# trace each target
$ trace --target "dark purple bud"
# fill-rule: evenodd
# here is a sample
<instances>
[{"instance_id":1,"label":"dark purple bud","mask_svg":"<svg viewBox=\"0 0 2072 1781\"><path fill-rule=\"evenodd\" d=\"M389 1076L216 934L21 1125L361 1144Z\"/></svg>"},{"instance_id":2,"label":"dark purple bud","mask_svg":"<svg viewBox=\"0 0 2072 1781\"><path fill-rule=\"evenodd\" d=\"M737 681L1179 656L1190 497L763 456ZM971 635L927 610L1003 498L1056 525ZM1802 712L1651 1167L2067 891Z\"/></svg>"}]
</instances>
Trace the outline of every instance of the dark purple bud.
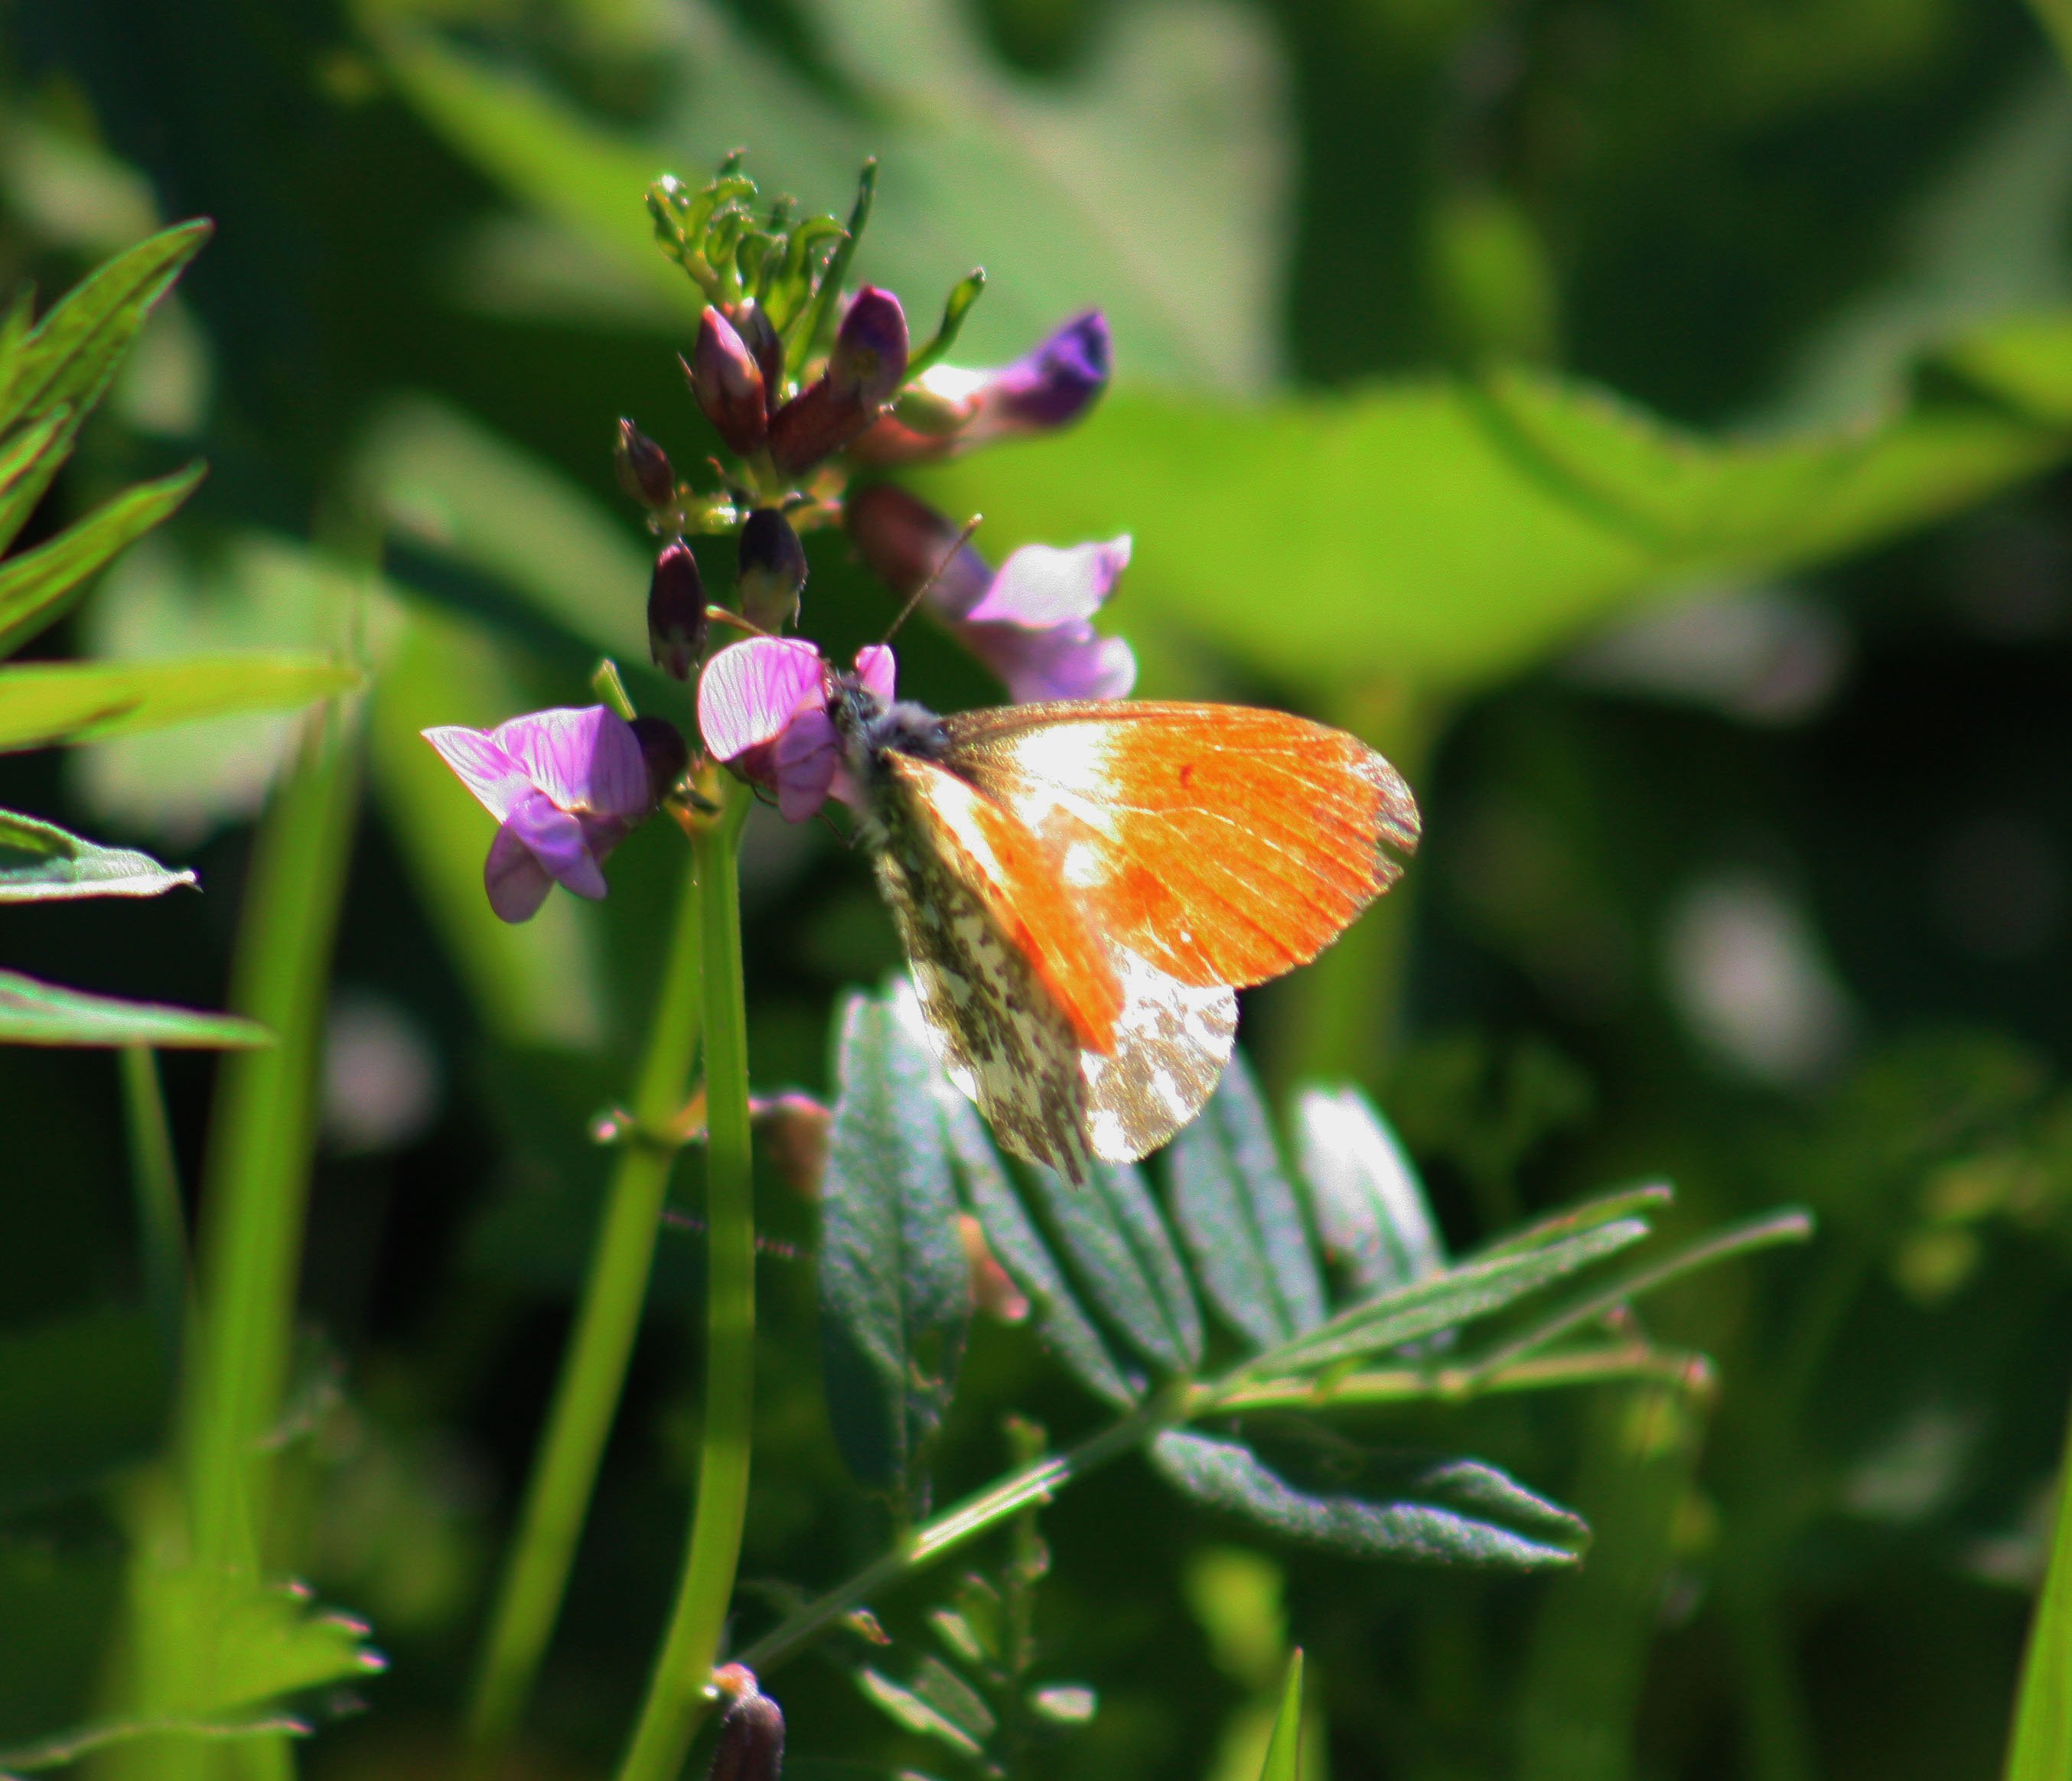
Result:
<instances>
[{"instance_id":1,"label":"dark purple bud","mask_svg":"<svg viewBox=\"0 0 2072 1781\"><path fill-rule=\"evenodd\" d=\"M704 310L689 371L693 392L701 408L730 449L745 457L763 445L767 421L764 376L756 359L734 326L717 309L709 306Z\"/></svg>"},{"instance_id":2,"label":"dark purple bud","mask_svg":"<svg viewBox=\"0 0 2072 1781\"><path fill-rule=\"evenodd\" d=\"M652 509L664 509L673 504L676 482L670 459L661 446L639 430L629 418L619 421L619 435L615 450L615 466L620 485L629 496Z\"/></svg>"},{"instance_id":3,"label":"dark purple bud","mask_svg":"<svg viewBox=\"0 0 2072 1781\"><path fill-rule=\"evenodd\" d=\"M892 293L869 286L852 301L841 322L823 376L771 417L769 444L773 462L784 475L796 477L856 439L871 426L904 379L909 341L903 314Z\"/></svg>"},{"instance_id":4,"label":"dark purple bud","mask_svg":"<svg viewBox=\"0 0 2072 1781\"><path fill-rule=\"evenodd\" d=\"M689 681L703 651L707 630L706 598L700 571L690 548L681 538L672 540L656 557L647 613L652 659L664 672L681 681Z\"/></svg>"},{"instance_id":5,"label":"dark purple bud","mask_svg":"<svg viewBox=\"0 0 2072 1781\"><path fill-rule=\"evenodd\" d=\"M934 578L928 603L944 618L960 618L983 597L993 579L992 569L968 542L960 541L960 529L940 513L897 486L881 482L850 495L845 504L845 522L853 540L870 569L903 600Z\"/></svg>"},{"instance_id":6,"label":"dark purple bud","mask_svg":"<svg viewBox=\"0 0 2072 1781\"><path fill-rule=\"evenodd\" d=\"M751 1128L757 1148L788 1186L805 1198L818 1199L828 1155L832 1114L829 1108L801 1092L787 1091L767 1099L750 1100Z\"/></svg>"},{"instance_id":7,"label":"dark purple bud","mask_svg":"<svg viewBox=\"0 0 2072 1781\"><path fill-rule=\"evenodd\" d=\"M775 508L758 508L750 515L740 536L738 596L742 616L767 633L779 634L796 622L802 592L808 572L807 558L796 532L787 518Z\"/></svg>"},{"instance_id":8,"label":"dark purple bud","mask_svg":"<svg viewBox=\"0 0 2072 1781\"><path fill-rule=\"evenodd\" d=\"M775 1701L758 1691L744 1693L732 1704L723 1717L709 1773L709 1781L778 1781L782 1763L785 1730L783 1715Z\"/></svg>"},{"instance_id":9,"label":"dark purple bud","mask_svg":"<svg viewBox=\"0 0 2072 1781\"><path fill-rule=\"evenodd\" d=\"M750 298L738 306L731 318L738 334L756 362L763 375L767 406L775 403L782 388L784 355L782 338L760 306Z\"/></svg>"},{"instance_id":10,"label":"dark purple bud","mask_svg":"<svg viewBox=\"0 0 2072 1781\"><path fill-rule=\"evenodd\" d=\"M874 412L893 397L904 379L909 355L909 334L902 308L893 293L878 287L865 287L849 304L837 329L828 367L828 380L838 392L853 393Z\"/></svg>"},{"instance_id":11,"label":"dark purple bud","mask_svg":"<svg viewBox=\"0 0 2072 1781\"><path fill-rule=\"evenodd\" d=\"M685 773L689 761L689 747L680 732L671 723L659 717L643 716L633 718L631 725L646 764L654 803L658 805Z\"/></svg>"},{"instance_id":12,"label":"dark purple bud","mask_svg":"<svg viewBox=\"0 0 2072 1781\"><path fill-rule=\"evenodd\" d=\"M1001 370L986 393L987 417L998 433L1055 429L1076 419L1105 388L1111 371L1112 342L1103 313L1092 310L1072 318L1024 358Z\"/></svg>"}]
</instances>

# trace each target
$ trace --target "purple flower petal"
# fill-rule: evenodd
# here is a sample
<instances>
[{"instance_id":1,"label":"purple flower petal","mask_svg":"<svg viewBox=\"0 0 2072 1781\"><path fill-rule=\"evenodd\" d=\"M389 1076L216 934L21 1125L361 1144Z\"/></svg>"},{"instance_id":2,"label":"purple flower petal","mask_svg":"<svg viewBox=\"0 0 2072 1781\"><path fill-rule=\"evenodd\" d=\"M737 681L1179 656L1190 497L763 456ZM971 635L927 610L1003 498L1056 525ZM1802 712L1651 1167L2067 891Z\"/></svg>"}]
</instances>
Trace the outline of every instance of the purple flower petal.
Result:
<instances>
[{"instance_id":1,"label":"purple flower petal","mask_svg":"<svg viewBox=\"0 0 2072 1781\"><path fill-rule=\"evenodd\" d=\"M1103 700L1124 697L1134 684L1137 670L1133 650L1124 639L1100 637L1083 622L1046 628L1031 628L1012 623L965 623L953 627L966 646L1005 684L1013 703L1025 703L1054 700Z\"/></svg>"},{"instance_id":2,"label":"purple flower petal","mask_svg":"<svg viewBox=\"0 0 2072 1781\"><path fill-rule=\"evenodd\" d=\"M499 827L489 848L484 867L485 888L494 913L509 924L522 923L537 912L552 888L553 880L535 857L516 830L507 824Z\"/></svg>"},{"instance_id":3,"label":"purple flower petal","mask_svg":"<svg viewBox=\"0 0 2072 1781\"><path fill-rule=\"evenodd\" d=\"M836 781L840 767L839 740L833 724L823 708L812 706L796 714L777 739L771 753L779 810L786 820L795 823L808 819L819 810Z\"/></svg>"},{"instance_id":4,"label":"purple flower petal","mask_svg":"<svg viewBox=\"0 0 2072 1781\"><path fill-rule=\"evenodd\" d=\"M578 894L593 900L602 899L606 889L590 832L580 818L556 806L545 793L535 793L516 806L500 831L514 835L550 876Z\"/></svg>"},{"instance_id":5,"label":"purple flower petal","mask_svg":"<svg viewBox=\"0 0 2072 1781\"><path fill-rule=\"evenodd\" d=\"M563 811L586 811L607 817L638 818L647 814L652 803L649 778L639 743L630 725L606 706L556 709L524 715L500 725L490 738L521 765L529 782Z\"/></svg>"},{"instance_id":6,"label":"purple flower petal","mask_svg":"<svg viewBox=\"0 0 2072 1781\"><path fill-rule=\"evenodd\" d=\"M421 733L496 821L502 822L514 805L533 789L524 767L487 733L458 725L428 728Z\"/></svg>"},{"instance_id":7,"label":"purple flower petal","mask_svg":"<svg viewBox=\"0 0 2072 1781\"><path fill-rule=\"evenodd\" d=\"M865 646L854 657L854 670L865 688L883 704L890 704L895 698L896 664L891 648L885 644Z\"/></svg>"},{"instance_id":8,"label":"purple flower petal","mask_svg":"<svg viewBox=\"0 0 2072 1781\"><path fill-rule=\"evenodd\" d=\"M798 638L753 638L722 650L707 663L699 681L698 724L708 749L717 760L732 763L750 750L775 741L800 708L824 702L825 667L816 646Z\"/></svg>"},{"instance_id":9,"label":"purple flower petal","mask_svg":"<svg viewBox=\"0 0 2072 1781\"><path fill-rule=\"evenodd\" d=\"M959 616L971 623L1005 623L1034 630L1086 621L1105 602L1131 557L1131 540L1126 534L1107 543L1089 543L1065 549L1038 544L1024 546L1011 554L981 598Z\"/></svg>"}]
</instances>

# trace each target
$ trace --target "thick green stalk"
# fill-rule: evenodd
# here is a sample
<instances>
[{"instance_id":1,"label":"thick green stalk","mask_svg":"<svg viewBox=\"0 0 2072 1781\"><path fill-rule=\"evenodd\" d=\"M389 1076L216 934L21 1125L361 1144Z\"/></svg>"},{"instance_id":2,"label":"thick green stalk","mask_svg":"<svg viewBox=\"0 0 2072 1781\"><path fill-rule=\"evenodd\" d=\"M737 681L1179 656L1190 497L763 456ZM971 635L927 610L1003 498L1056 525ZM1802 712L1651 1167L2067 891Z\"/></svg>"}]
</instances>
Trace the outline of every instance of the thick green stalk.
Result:
<instances>
[{"instance_id":1,"label":"thick green stalk","mask_svg":"<svg viewBox=\"0 0 2072 1781\"><path fill-rule=\"evenodd\" d=\"M696 841L696 866L703 894L707 1116L708 1340L703 1429L695 1508L686 1557L668 1629L651 1676L648 1694L619 1773L619 1781L672 1781L682 1766L707 1703L707 1692L738 1570L749 1485L754 1375L755 1260L746 1045L736 847L748 802L743 789L730 786L728 808Z\"/></svg>"},{"instance_id":2,"label":"thick green stalk","mask_svg":"<svg viewBox=\"0 0 2072 1781\"><path fill-rule=\"evenodd\" d=\"M700 1030L702 898L697 872L688 868L634 1099L635 1130L614 1171L577 1318L493 1614L471 1704L469 1730L479 1750L487 1753L506 1740L516 1726L557 1618L639 1326L676 1147L664 1135L684 1102Z\"/></svg>"}]
</instances>

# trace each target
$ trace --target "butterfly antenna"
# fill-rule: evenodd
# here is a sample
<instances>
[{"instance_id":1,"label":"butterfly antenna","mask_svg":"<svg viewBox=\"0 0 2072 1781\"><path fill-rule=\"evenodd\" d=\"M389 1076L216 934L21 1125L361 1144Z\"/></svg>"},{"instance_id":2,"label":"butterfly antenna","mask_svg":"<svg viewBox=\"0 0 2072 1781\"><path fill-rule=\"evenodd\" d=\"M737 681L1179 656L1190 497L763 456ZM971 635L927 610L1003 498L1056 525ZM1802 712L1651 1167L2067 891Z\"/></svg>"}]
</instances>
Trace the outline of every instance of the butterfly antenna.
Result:
<instances>
[{"instance_id":1,"label":"butterfly antenna","mask_svg":"<svg viewBox=\"0 0 2072 1781\"><path fill-rule=\"evenodd\" d=\"M881 646L889 642L946 571L959 552L967 544L982 522L983 515L975 514L967 521L927 577L906 601L881 640Z\"/></svg>"}]
</instances>

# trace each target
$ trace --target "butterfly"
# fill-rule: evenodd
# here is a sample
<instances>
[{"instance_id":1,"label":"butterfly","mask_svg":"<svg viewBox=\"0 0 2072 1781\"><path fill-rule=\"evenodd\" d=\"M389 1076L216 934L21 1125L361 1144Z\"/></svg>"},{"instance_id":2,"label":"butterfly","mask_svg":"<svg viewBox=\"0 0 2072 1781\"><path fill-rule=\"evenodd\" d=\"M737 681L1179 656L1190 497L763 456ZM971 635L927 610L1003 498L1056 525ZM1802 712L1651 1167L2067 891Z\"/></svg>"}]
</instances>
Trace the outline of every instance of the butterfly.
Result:
<instances>
[{"instance_id":1,"label":"butterfly","mask_svg":"<svg viewBox=\"0 0 2072 1781\"><path fill-rule=\"evenodd\" d=\"M1231 1056L1237 1020L1236 990L1270 980L1312 959L1395 880L1420 838L1420 814L1408 786L1383 756L1350 734L1273 710L1218 704L1112 700L1038 702L944 716L888 697L864 675L828 671L825 713L878 878L909 958L929 1045L955 1084L981 1109L1005 1150L1083 1182L1096 1162L1132 1162L1157 1147L1197 1114Z\"/></svg>"}]
</instances>

